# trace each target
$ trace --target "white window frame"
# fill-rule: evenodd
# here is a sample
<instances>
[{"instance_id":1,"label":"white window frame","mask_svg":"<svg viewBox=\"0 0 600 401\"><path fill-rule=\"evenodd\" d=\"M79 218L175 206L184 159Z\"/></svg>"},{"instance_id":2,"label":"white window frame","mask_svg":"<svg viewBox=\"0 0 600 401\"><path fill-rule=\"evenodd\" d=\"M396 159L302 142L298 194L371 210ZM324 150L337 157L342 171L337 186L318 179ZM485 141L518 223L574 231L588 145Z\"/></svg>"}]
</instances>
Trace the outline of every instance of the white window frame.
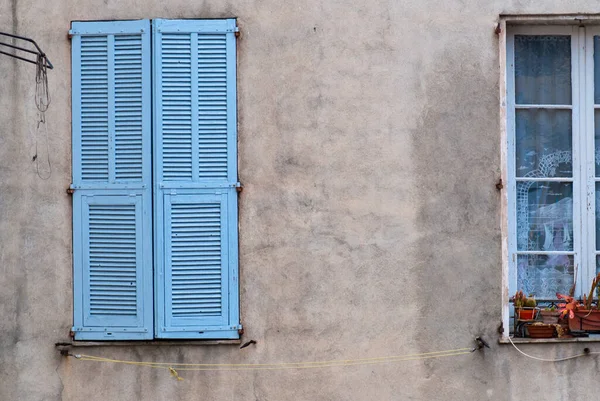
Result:
<instances>
[{"instance_id":1,"label":"white window frame","mask_svg":"<svg viewBox=\"0 0 600 401\"><path fill-rule=\"evenodd\" d=\"M571 25L535 25L537 21L532 19L532 25L515 25L507 26L506 20L501 20L498 26L500 38L500 95L502 180L507 184L501 198L502 224L503 281L502 306L503 338L509 336L510 310L509 296L517 290L517 255L528 254L550 254L554 252L517 251L517 235L516 196L517 184L515 160L515 108L550 108L567 109L561 106L541 107L535 105L515 106L514 67L514 35L571 35L572 99L571 105L572 115L572 159L573 173L572 178L542 178L533 180L548 181L573 182L573 252L569 252L574 258L574 270L576 279L575 296L579 297L587 292L596 273L596 256L600 255L600 251L596 251L595 204L595 186L600 179L595 177L594 111L599 105L594 105L594 36L600 36L600 26L596 25L581 26ZM558 251L554 253L564 254L567 252Z\"/></svg>"}]
</instances>

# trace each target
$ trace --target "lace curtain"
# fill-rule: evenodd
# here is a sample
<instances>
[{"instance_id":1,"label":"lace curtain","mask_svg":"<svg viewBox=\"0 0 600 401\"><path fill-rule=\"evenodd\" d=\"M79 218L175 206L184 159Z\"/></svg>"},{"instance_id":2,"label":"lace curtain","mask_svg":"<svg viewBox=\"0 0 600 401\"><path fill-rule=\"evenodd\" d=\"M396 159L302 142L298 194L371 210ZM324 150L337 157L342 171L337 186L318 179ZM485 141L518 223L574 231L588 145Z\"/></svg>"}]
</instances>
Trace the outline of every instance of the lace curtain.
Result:
<instances>
[{"instance_id":1,"label":"lace curtain","mask_svg":"<svg viewBox=\"0 0 600 401\"><path fill-rule=\"evenodd\" d=\"M569 107L571 103L571 42L569 36L542 36L516 35L515 40L515 98L517 109L515 113L516 121L516 175L522 179L517 182L517 251L537 251L543 254L518 255L517 264L517 287L528 294L533 294L539 298L554 298L556 292L568 292L574 281L574 256L560 253L573 251L573 183L568 181L535 181L530 178L571 178L573 174L572 161L572 112ZM550 251L555 252L549 255L542 253ZM555 106L568 106L561 109Z\"/></svg>"}]
</instances>

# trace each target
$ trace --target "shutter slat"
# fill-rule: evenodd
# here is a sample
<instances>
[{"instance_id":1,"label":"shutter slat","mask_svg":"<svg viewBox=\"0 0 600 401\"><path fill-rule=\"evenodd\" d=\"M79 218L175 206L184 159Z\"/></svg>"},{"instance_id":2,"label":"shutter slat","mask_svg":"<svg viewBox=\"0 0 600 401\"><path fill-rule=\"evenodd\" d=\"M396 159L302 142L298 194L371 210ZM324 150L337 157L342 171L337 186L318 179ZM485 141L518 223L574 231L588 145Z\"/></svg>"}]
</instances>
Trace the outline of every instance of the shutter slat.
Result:
<instances>
[{"instance_id":1,"label":"shutter slat","mask_svg":"<svg viewBox=\"0 0 600 401\"><path fill-rule=\"evenodd\" d=\"M199 157L199 169L198 174L201 179L219 179L226 178L228 170L228 155L224 153L217 153L212 150L210 144L219 141L226 147L228 138L227 131L227 94L225 89L227 81L227 64L222 68L216 68L212 65L205 64L207 54L217 52L222 53L225 61L226 51L226 45L225 34L221 37L214 35L199 35L198 42L198 92L199 110L198 117L199 133L198 137ZM215 126L219 126L223 129L215 133ZM213 103L215 97L219 100L220 104Z\"/></svg>"},{"instance_id":2,"label":"shutter slat","mask_svg":"<svg viewBox=\"0 0 600 401\"><path fill-rule=\"evenodd\" d=\"M142 90L142 42L141 35L117 35L115 39L115 156L115 180L120 181L142 181L143 168L142 149L142 129L143 125L142 104L143 97ZM138 152L130 152L132 145ZM133 105L140 105L136 110Z\"/></svg>"},{"instance_id":3,"label":"shutter slat","mask_svg":"<svg viewBox=\"0 0 600 401\"><path fill-rule=\"evenodd\" d=\"M82 130L80 155L82 164L81 179L85 181L99 181L108 182L109 144L108 117L108 61L108 42L107 37L93 37L87 36L81 38L80 69L86 79L82 79L80 84L81 90L80 95L82 99L93 98L95 105L94 109L88 111L88 106L82 109L80 122ZM92 41L98 46L85 46Z\"/></svg>"},{"instance_id":4,"label":"shutter slat","mask_svg":"<svg viewBox=\"0 0 600 401\"><path fill-rule=\"evenodd\" d=\"M161 88L162 98L160 104L171 104L173 108L163 108L162 113L162 122L163 152L162 165L163 177L165 181L188 181L192 179L192 119L191 98L192 94L191 87L192 83L191 72L191 40L189 35L170 34L161 36L163 52L162 63L162 71L167 75L171 74L176 80L163 80Z\"/></svg>"},{"instance_id":5,"label":"shutter slat","mask_svg":"<svg viewBox=\"0 0 600 401\"><path fill-rule=\"evenodd\" d=\"M221 294L222 279L221 274L221 258L222 250L220 241L221 235L221 203L198 204L172 204L171 211L171 234L170 238L172 287L171 292L172 307L171 311L172 317L187 317L202 318L207 312L211 315L220 315L222 311ZM212 265L204 266L198 265L194 271L187 269L187 261L194 261L210 255L219 256ZM188 241L174 243L181 233L180 228L189 227L197 229L196 234L193 238L188 237ZM215 279L218 296L214 297L215 292L201 292L197 288L215 287ZM209 299L213 307L210 311L204 311L197 306L203 303L207 303ZM180 282L191 290L184 292L178 291ZM211 270L212 276L201 275L203 269ZM200 230L211 225L212 231ZM211 241L213 236L217 236L217 241Z\"/></svg>"},{"instance_id":6,"label":"shutter slat","mask_svg":"<svg viewBox=\"0 0 600 401\"><path fill-rule=\"evenodd\" d=\"M83 198L83 273L84 325L90 327L101 324L105 327L142 327L143 315L145 294L143 253L142 216L141 209L143 205L141 201L142 196L133 197L125 195L94 195Z\"/></svg>"}]
</instances>

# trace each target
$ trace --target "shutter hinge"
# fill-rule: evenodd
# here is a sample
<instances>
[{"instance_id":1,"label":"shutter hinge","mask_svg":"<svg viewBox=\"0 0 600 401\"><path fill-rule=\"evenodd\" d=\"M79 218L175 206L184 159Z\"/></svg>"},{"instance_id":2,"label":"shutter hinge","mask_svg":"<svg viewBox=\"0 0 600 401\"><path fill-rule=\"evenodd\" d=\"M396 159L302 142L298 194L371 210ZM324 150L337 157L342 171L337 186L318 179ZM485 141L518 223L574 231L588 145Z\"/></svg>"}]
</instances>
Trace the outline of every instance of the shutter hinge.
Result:
<instances>
[{"instance_id":1,"label":"shutter hinge","mask_svg":"<svg viewBox=\"0 0 600 401\"><path fill-rule=\"evenodd\" d=\"M243 186L240 182L236 182L235 187L237 192L242 192L243 190Z\"/></svg>"},{"instance_id":2,"label":"shutter hinge","mask_svg":"<svg viewBox=\"0 0 600 401\"><path fill-rule=\"evenodd\" d=\"M503 188L503 182L501 177L496 184L496 186L495 184L497 190L502 190Z\"/></svg>"},{"instance_id":3,"label":"shutter hinge","mask_svg":"<svg viewBox=\"0 0 600 401\"><path fill-rule=\"evenodd\" d=\"M500 23L498 23L495 29L495 32L498 36L502 31Z\"/></svg>"},{"instance_id":4,"label":"shutter hinge","mask_svg":"<svg viewBox=\"0 0 600 401\"><path fill-rule=\"evenodd\" d=\"M75 188L71 186L70 186L66 189L66 193L70 195L73 195L75 191Z\"/></svg>"},{"instance_id":5,"label":"shutter hinge","mask_svg":"<svg viewBox=\"0 0 600 401\"><path fill-rule=\"evenodd\" d=\"M69 30L67 34L67 38L70 39L72 39L75 34L76 33L72 30Z\"/></svg>"}]
</instances>

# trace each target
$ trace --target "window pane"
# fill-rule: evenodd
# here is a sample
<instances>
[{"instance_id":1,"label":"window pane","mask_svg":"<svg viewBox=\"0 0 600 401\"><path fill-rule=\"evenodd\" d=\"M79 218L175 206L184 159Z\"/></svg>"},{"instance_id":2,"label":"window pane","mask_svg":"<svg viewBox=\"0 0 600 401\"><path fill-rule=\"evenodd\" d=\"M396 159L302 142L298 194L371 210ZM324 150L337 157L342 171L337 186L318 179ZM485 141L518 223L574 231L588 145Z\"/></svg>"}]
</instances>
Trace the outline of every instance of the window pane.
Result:
<instances>
[{"instance_id":1,"label":"window pane","mask_svg":"<svg viewBox=\"0 0 600 401\"><path fill-rule=\"evenodd\" d=\"M595 173L596 177L600 177L600 110L594 110L595 128Z\"/></svg>"},{"instance_id":2,"label":"window pane","mask_svg":"<svg viewBox=\"0 0 600 401\"><path fill-rule=\"evenodd\" d=\"M596 183L595 186L595 199L596 231L596 250L600 250L600 183Z\"/></svg>"},{"instance_id":3,"label":"window pane","mask_svg":"<svg viewBox=\"0 0 600 401\"><path fill-rule=\"evenodd\" d=\"M600 104L600 36L594 36L594 80L595 84L594 93L594 104Z\"/></svg>"},{"instance_id":4,"label":"window pane","mask_svg":"<svg viewBox=\"0 0 600 401\"><path fill-rule=\"evenodd\" d=\"M573 251L573 192L572 183L548 182L518 182L517 187L517 249L521 251Z\"/></svg>"},{"instance_id":5,"label":"window pane","mask_svg":"<svg viewBox=\"0 0 600 401\"><path fill-rule=\"evenodd\" d=\"M572 155L572 123L571 110L529 109L516 111L516 177L570 177L572 173L571 159Z\"/></svg>"},{"instance_id":6,"label":"window pane","mask_svg":"<svg viewBox=\"0 0 600 401\"><path fill-rule=\"evenodd\" d=\"M571 41L570 36L541 35L515 35L515 98L517 104L560 104L567 105L571 104Z\"/></svg>"},{"instance_id":7,"label":"window pane","mask_svg":"<svg viewBox=\"0 0 600 401\"><path fill-rule=\"evenodd\" d=\"M568 293L574 281L574 269L573 256L565 255L519 255L517 262L517 288L523 291L527 295L532 294L538 298L556 298L555 292Z\"/></svg>"}]
</instances>

